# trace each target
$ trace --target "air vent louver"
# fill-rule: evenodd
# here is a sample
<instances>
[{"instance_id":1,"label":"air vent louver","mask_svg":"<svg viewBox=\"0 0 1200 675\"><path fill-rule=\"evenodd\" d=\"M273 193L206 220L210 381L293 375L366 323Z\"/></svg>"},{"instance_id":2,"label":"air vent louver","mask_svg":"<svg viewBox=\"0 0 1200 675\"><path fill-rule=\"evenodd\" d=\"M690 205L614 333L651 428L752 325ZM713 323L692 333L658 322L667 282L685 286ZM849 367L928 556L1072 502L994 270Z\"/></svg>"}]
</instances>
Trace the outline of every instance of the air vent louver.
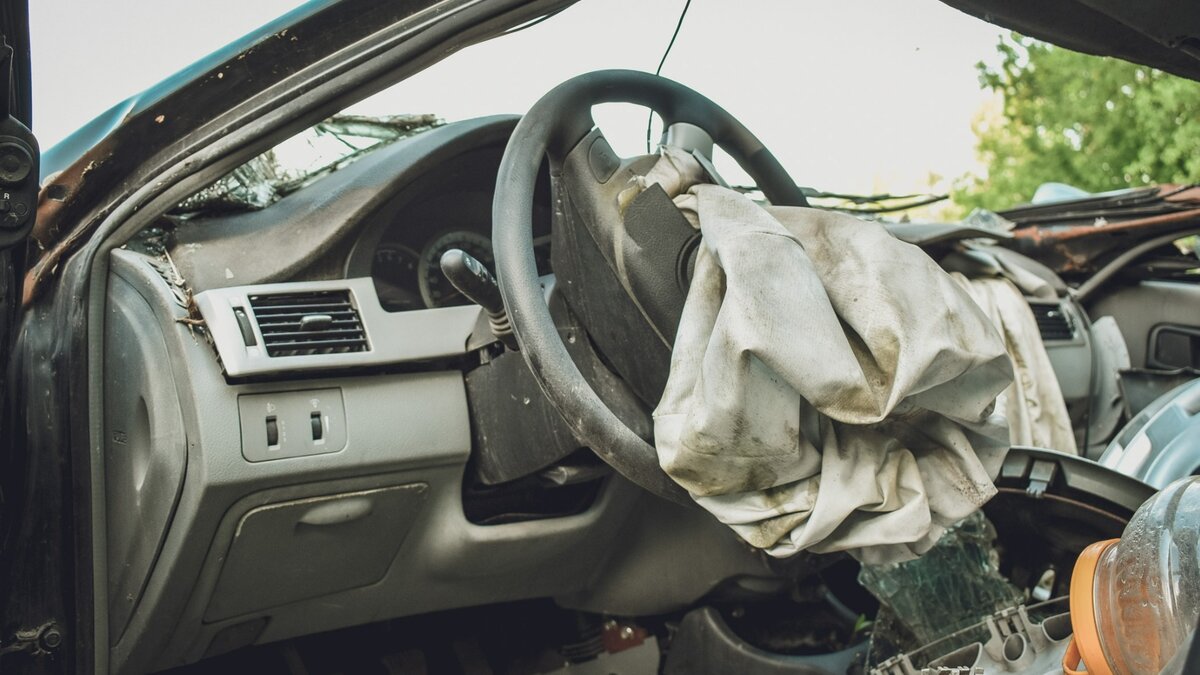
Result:
<instances>
[{"instance_id":1,"label":"air vent louver","mask_svg":"<svg viewBox=\"0 0 1200 675\"><path fill-rule=\"evenodd\" d=\"M360 352L369 350L363 324L347 290L248 296L250 305L263 338L267 353L270 357Z\"/></svg>"},{"instance_id":2,"label":"air vent louver","mask_svg":"<svg viewBox=\"0 0 1200 675\"><path fill-rule=\"evenodd\" d=\"M1074 338L1074 331L1069 317L1059 305L1031 304L1031 308L1035 317L1041 336L1043 340L1068 340Z\"/></svg>"}]
</instances>

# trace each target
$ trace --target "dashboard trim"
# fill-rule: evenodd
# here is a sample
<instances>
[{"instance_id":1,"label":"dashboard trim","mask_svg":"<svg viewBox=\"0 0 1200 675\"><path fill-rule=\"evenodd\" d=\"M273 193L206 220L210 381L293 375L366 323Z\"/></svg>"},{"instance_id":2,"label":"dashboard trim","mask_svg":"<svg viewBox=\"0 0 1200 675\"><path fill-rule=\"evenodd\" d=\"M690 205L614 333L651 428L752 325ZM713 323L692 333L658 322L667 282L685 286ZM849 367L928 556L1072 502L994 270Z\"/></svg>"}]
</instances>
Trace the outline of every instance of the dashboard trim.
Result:
<instances>
[{"instance_id":1,"label":"dashboard trim","mask_svg":"<svg viewBox=\"0 0 1200 675\"><path fill-rule=\"evenodd\" d=\"M380 304L373 281L369 276L355 279L264 284L215 289L196 294L195 301L218 353L227 376L231 378L378 366L452 358L466 354L467 341L480 316L481 308L474 305L388 313ZM256 320L250 319L257 343L247 347L234 308L249 309L249 295L306 292L348 289L358 310L370 349L358 352L268 357Z\"/></svg>"}]
</instances>

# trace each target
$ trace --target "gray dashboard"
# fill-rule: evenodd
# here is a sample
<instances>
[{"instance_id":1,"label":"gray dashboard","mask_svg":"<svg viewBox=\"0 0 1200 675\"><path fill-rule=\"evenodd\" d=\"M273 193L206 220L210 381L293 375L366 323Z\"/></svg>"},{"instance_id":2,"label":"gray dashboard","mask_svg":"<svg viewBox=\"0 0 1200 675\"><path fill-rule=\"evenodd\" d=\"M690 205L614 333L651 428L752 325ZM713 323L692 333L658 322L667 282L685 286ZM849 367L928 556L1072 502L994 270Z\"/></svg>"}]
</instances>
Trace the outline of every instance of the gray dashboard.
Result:
<instances>
[{"instance_id":1,"label":"gray dashboard","mask_svg":"<svg viewBox=\"0 0 1200 675\"><path fill-rule=\"evenodd\" d=\"M491 204L500 157L517 118L509 116L496 116L446 124L373 150L355 161L300 188L267 207L248 211L192 213L161 218L143 251L156 254L161 244L193 293L279 282L367 277L374 282L378 306L388 313L466 304L440 273L439 256L448 248L462 248L491 267ZM549 186L547 173L539 186L539 207L535 209L535 234L542 243L537 250L543 273L549 273Z\"/></svg>"},{"instance_id":2,"label":"gray dashboard","mask_svg":"<svg viewBox=\"0 0 1200 675\"><path fill-rule=\"evenodd\" d=\"M244 646L425 612L527 598L552 597L564 606L616 614L657 614L685 607L731 577L775 579L769 564L708 515L659 500L615 475L604 479L593 501L568 515L483 524L463 509L473 447L478 441L464 374L483 357L467 348L482 313L476 305L399 311L381 301L379 280L372 278L378 250L386 243L408 246L434 236L435 221L412 217L448 177L490 173L516 118L495 117L443 126L382 149L261 211L190 221L175 230L168 261L129 249L111 253L104 341L104 439L110 653L114 673L138 673L192 662ZM1072 333L1047 345L1066 394L1085 396L1090 369L1086 320L1070 302L1050 300L1047 309L1066 315ZM271 316L283 312L305 326L303 331L272 327ZM453 227L486 228L487 221Z\"/></svg>"},{"instance_id":3,"label":"gray dashboard","mask_svg":"<svg viewBox=\"0 0 1200 675\"><path fill-rule=\"evenodd\" d=\"M731 576L773 577L765 562L707 515L660 501L615 476L606 480L594 502L576 514L523 521L476 524L464 512L464 483L473 442L463 372L429 355L464 357L466 332L478 308L456 307L401 314L365 314L377 351L355 353L363 362L337 363L324 354L299 355L289 368L267 373L244 353L244 378L229 377L227 364L236 361L213 326L214 343L189 321L188 305L164 263L135 251L112 252L105 332L105 433L102 451L106 467L110 665L114 673L140 673L195 661L241 647L401 616L524 598L553 597L566 606L621 614L658 613L683 607ZM367 279L220 288L197 297L207 319L231 298L270 293L348 288L361 308L377 302ZM662 576L674 560L697 547L703 551L686 570ZM290 440L262 448L271 416ZM316 451L308 418L318 411L325 446Z\"/></svg>"},{"instance_id":4,"label":"gray dashboard","mask_svg":"<svg viewBox=\"0 0 1200 675\"><path fill-rule=\"evenodd\" d=\"M472 519L464 506L474 439L464 372L481 357L466 345L482 311L475 305L389 312L371 275L377 249L403 228L437 226L400 217L466 165L494 182L494 168L514 118L490 118L445 126L384 148L263 210L190 221L175 228L166 259L130 248L110 254L104 345L104 491L107 495L107 579L110 668L116 673L139 673L191 662L241 647L396 617L524 598L552 597L568 607L623 614L654 614L683 607L730 577L773 577L766 562L708 516L651 497L616 475L600 479L594 498L568 513L516 521ZM296 312L313 331L302 335L269 326L271 312ZM704 551L686 571L663 580L660 572L697 545Z\"/></svg>"},{"instance_id":5,"label":"gray dashboard","mask_svg":"<svg viewBox=\"0 0 1200 675\"><path fill-rule=\"evenodd\" d=\"M194 291L304 279L327 279L369 275L371 255L397 209L453 178L438 173L457 161L467 163L493 156L496 163L517 118L512 116L493 116L449 124L411 137L382 148L261 210L190 219L175 226L168 250L181 275ZM487 190L494 186L494 168L480 167Z\"/></svg>"},{"instance_id":6,"label":"gray dashboard","mask_svg":"<svg viewBox=\"0 0 1200 675\"><path fill-rule=\"evenodd\" d=\"M469 337L481 313L479 306L465 306L398 312L386 312L381 306L370 277L342 280L298 282L221 288L196 294L195 300L228 377L236 379L254 376L386 366L403 363L441 361L462 356ZM255 315L254 300L259 297L288 297L292 294L346 291L357 314L366 343L361 351L290 355L271 355L259 316Z\"/></svg>"}]
</instances>

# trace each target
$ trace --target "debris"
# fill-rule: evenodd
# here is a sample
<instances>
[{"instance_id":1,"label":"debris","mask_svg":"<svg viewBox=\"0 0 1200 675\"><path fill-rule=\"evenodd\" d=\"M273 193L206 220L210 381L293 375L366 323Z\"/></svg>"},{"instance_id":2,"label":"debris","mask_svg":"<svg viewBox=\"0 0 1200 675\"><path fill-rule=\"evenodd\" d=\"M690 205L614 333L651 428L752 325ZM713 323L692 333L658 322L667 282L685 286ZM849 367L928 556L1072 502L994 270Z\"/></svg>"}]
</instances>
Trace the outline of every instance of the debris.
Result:
<instances>
[{"instance_id":1,"label":"debris","mask_svg":"<svg viewBox=\"0 0 1200 675\"><path fill-rule=\"evenodd\" d=\"M442 125L443 121L431 113L387 116L336 115L252 159L180 203L171 213L186 218L200 213L233 212L264 209L289 194L328 174L338 170L377 149L396 141Z\"/></svg>"},{"instance_id":2,"label":"debris","mask_svg":"<svg viewBox=\"0 0 1200 675\"><path fill-rule=\"evenodd\" d=\"M1015 224L1012 238L1001 243L1048 266L1070 282L1086 280L1116 256L1145 241L1176 233L1182 238L1200 229L1200 185L1162 185L1091 196L1074 200L1017 207L997 214ZM1158 262L1190 269L1195 267L1194 256L1175 255L1165 246Z\"/></svg>"},{"instance_id":3,"label":"debris","mask_svg":"<svg viewBox=\"0 0 1200 675\"><path fill-rule=\"evenodd\" d=\"M936 641L978 622L986 615L1023 602L1023 595L1000 574L994 542L996 530L981 512L976 512L946 531L934 546L919 559L893 564L877 565L863 564L858 578L860 584L880 601L881 607L872 637L870 661L877 663L894 656L896 652L907 652ZM962 646L942 644L948 650Z\"/></svg>"}]
</instances>

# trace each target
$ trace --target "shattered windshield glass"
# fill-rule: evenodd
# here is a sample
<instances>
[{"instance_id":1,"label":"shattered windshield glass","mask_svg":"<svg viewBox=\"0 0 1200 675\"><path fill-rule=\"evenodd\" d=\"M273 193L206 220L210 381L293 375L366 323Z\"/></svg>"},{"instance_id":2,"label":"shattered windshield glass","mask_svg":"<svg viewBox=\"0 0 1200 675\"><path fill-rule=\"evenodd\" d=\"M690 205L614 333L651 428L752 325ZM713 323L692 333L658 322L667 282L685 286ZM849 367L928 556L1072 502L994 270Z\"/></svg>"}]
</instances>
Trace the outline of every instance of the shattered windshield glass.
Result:
<instances>
[{"instance_id":1,"label":"shattered windshield glass","mask_svg":"<svg viewBox=\"0 0 1200 675\"><path fill-rule=\"evenodd\" d=\"M263 209L294 192L378 149L397 141L440 126L445 122L434 114L417 114L374 116L340 114L332 117L292 137L252 159L180 203L171 211L172 215L183 217Z\"/></svg>"}]
</instances>

